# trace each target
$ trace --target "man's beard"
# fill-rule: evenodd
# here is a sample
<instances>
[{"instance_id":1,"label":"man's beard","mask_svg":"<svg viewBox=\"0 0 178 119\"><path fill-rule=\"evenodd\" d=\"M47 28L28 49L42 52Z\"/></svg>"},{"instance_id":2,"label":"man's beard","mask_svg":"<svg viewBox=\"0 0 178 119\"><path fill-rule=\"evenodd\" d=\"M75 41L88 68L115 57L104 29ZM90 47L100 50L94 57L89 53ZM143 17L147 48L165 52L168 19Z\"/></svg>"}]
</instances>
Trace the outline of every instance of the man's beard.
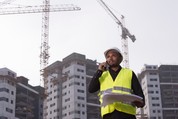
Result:
<instances>
[{"instance_id":1,"label":"man's beard","mask_svg":"<svg viewBox=\"0 0 178 119\"><path fill-rule=\"evenodd\" d=\"M119 64L113 64L108 66L111 68L115 68L119 66Z\"/></svg>"}]
</instances>

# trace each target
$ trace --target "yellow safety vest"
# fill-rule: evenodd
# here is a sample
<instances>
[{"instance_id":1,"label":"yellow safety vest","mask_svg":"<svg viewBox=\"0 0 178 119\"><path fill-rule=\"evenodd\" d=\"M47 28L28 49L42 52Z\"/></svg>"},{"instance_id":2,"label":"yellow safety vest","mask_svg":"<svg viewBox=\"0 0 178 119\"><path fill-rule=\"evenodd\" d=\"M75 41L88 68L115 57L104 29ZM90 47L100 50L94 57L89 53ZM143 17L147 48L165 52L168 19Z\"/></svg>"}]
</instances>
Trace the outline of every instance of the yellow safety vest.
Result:
<instances>
[{"instance_id":1,"label":"yellow safety vest","mask_svg":"<svg viewBox=\"0 0 178 119\"><path fill-rule=\"evenodd\" d=\"M104 71L99 79L100 85L100 94L99 92L100 100L101 105L103 101L102 102L103 93L106 92L111 92L125 94L132 94L131 84L132 76L132 70L126 68L122 68L114 81L113 80L109 72L110 71ZM104 106L101 107L101 114L103 118L103 115L113 112L115 109L122 112L134 115L136 114L136 107L134 105L124 102L114 102L114 103Z\"/></svg>"}]
</instances>

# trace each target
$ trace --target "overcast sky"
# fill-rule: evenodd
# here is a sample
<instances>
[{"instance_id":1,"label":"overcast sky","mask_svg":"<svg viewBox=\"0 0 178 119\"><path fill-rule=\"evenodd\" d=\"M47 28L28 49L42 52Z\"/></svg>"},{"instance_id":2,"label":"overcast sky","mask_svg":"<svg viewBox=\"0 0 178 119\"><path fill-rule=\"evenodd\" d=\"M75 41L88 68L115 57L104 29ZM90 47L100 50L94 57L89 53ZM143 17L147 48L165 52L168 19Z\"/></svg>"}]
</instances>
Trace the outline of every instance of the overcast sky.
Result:
<instances>
[{"instance_id":1,"label":"overcast sky","mask_svg":"<svg viewBox=\"0 0 178 119\"><path fill-rule=\"evenodd\" d=\"M136 40L133 44L129 38L129 58L130 68L134 70L136 74L139 73L145 64L151 64L155 65L168 64L178 65L178 57L177 53L178 49L178 13L177 15L178 7L178 0L108 0L104 0L107 5L111 8L116 16L120 19L121 15L125 15L125 24L129 31L136 36ZM116 47L121 48L121 30L112 18L107 13L96 0L51 0L51 4L59 4L71 3L81 7L80 11L50 13L49 34L49 43L50 47L49 52L50 53L49 64L62 59L74 52L80 53L86 55L86 58L92 59L101 62L105 61L103 53L105 50L111 47ZM31 85L40 85L40 59L39 57L40 53L42 13L35 13L33 14L0 15L0 55L1 53L0 62L0 68L6 67L16 72L18 76L23 76L28 78ZM38 5L42 4L42 0L18 0L13 1L11 5L2 6L4 7L11 7L17 5ZM1 3L6 0L0 0Z\"/></svg>"}]
</instances>

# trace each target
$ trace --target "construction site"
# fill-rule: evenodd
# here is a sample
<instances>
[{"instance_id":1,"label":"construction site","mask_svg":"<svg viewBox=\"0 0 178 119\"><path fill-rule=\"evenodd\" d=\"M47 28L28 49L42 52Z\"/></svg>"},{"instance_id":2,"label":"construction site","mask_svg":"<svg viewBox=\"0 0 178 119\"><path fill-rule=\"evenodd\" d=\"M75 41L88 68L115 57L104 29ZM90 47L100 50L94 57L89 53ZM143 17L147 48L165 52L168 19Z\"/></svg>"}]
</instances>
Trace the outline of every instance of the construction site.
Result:
<instances>
[{"instance_id":1,"label":"construction site","mask_svg":"<svg viewBox=\"0 0 178 119\"><path fill-rule=\"evenodd\" d=\"M20 65L33 65L29 62L36 62L33 67L39 67L35 71L39 78L33 78L33 85L30 84L31 79L25 74L17 75L16 71L12 70L13 65L5 66L5 68L0 68L0 93L3 97L0 97L0 119L102 119L100 112L101 106L98 97L98 92L93 94L88 92L88 86L102 59L92 58L86 58L87 50L83 52L83 49L91 48L88 52L96 53L92 49L92 47L102 46L102 38L100 41L94 40L90 45L90 40L85 41L86 35L76 31L77 27L84 31L83 27L76 23L76 21L83 22L82 19L89 18L82 13L82 10L87 11L80 3L80 1L69 1L56 4L57 2L46 0L41 1L37 4L30 4L26 1L10 0L0 0L0 19L5 17L13 22L17 22L13 16L17 16L20 18L25 17L29 18L28 14L37 15L39 20L31 19L32 22L39 26L39 29L33 29L33 26L29 23L30 26L24 30L32 28L34 33L29 35L23 34L23 30L19 31L14 31L15 34L20 36L16 37L6 34L4 35L14 40L19 39L21 34L24 43L28 43L26 46L18 42L24 47L19 49L22 55L21 61L28 59L25 63L21 62ZM177 119L178 108L178 97L175 95L178 94L178 65L146 65L145 63L142 70L137 75L144 92L145 98L145 106L142 108L137 108L136 113L137 119ZM110 6L109 1L101 0L95 0L95 5L90 7L92 12L92 9L97 6L101 15L106 15L93 25L90 30L97 34L94 27L102 27L99 29L111 30L108 28L102 28L103 21L109 22L114 28L114 32L118 35L108 36L105 34L99 34L110 38L114 37L116 41L114 41L103 46L104 48L98 52L103 55L103 49L107 48L117 43L117 47L121 49L123 56L122 67L130 68L129 54L135 42L137 42L137 36L128 29L126 21L129 21L125 15L120 13ZM12 53L12 58L8 58L15 60L17 47L14 45L18 40L11 43L7 42L9 45L9 50L7 54ZM58 41L55 43L52 31L59 26L54 22L61 22L64 24L59 31L55 32ZM80 44L77 50L70 52L75 44ZM33 59L29 57L29 53L34 53L37 58ZM13 26L3 27L7 33L9 29L15 28ZM30 71L34 69L20 68L28 71L27 75L31 75ZM66 47L58 51L54 51L56 47L62 47L62 46ZM77 41L77 36L82 36L82 41ZM69 29L77 35L68 34ZM22 21L18 21L18 24L25 24L27 23ZM85 23L90 24L92 17ZM61 54L61 60L55 54ZM60 35L64 37L66 39L60 39ZM32 35L39 37L33 39ZM40 29L40 34L35 33ZM97 12L93 10L92 15ZM132 45L130 50L128 45ZM24 56L23 49L26 52ZM165 79L171 79L170 82ZM56 16L61 14L62 17ZM79 14L84 17L80 18ZM29 40L25 41L29 36ZM169 75L165 73L169 71ZM30 45L35 44L35 47ZM66 19L63 21L60 19ZM65 34L61 32L66 32Z\"/></svg>"}]
</instances>

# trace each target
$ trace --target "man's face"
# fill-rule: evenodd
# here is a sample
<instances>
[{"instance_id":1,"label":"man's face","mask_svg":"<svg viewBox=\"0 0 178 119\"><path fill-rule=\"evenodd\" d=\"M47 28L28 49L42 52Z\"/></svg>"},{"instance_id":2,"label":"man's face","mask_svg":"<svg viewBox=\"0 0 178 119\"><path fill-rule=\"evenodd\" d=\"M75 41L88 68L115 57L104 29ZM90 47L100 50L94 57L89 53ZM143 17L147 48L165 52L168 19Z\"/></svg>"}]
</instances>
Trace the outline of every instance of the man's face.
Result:
<instances>
[{"instance_id":1,"label":"man's face","mask_svg":"<svg viewBox=\"0 0 178 119\"><path fill-rule=\"evenodd\" d=\"M112 50L111 50L107 53L106 58L106 60L110 67L120 66L119 65L120 63L122 58L116 51Z\"/></svg>"}]
</instances>

